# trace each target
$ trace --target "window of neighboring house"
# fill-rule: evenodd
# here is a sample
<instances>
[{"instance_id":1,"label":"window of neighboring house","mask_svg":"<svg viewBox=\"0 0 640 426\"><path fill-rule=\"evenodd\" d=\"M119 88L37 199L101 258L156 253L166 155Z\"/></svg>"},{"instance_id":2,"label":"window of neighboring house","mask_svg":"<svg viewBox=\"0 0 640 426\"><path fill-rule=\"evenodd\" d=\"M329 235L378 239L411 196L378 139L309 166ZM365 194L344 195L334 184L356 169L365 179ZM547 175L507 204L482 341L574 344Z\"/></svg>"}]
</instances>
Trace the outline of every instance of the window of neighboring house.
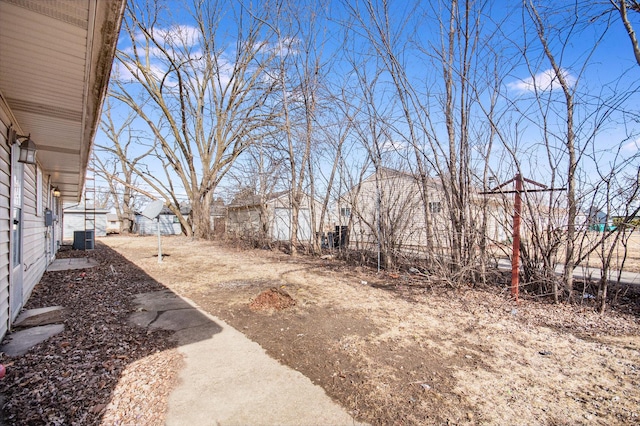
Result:
<instances>
[{"instance_id":1,"label":"window of neighboring house","mask_svg":"<svg viewBox=\"0 0 640 426\"><path fill-rule=\"evenodd\" d=\"M174 216L173 219L173 223L180 223L179 218L176 216Z\"/></svg>"},{"instance_id":2,"label":"window of neighboring house","mask_svg":"<svg viewBox=\"0 0 640 426\"><path fill-rule=\"evenodd\" d=\"M36 166L36 216L43 216L43 187L42 189L43 181L42 170Z\"/></svg>"},{"instance_id":3,"label":"window of neighboring house","mask_svg":"<svg viewBox=\"0 0 640 426\"><path fill-rule=\"evenodd\" d=\"M342 207L340 211L341 216L345 217L349 217L351 214L351 209L346 207Z\"/></svg>"},{"instance_id":4,"label":"window of neighboring house","mask_svg":"<svg viewBox=\"0 0 640 426\"><path fill-rule=\"evenodd\" d=\"M442 209L441 202L429 202L428 206L429 210L429 212L433 214L440 213Z\"/></svg>"}]
</instances>

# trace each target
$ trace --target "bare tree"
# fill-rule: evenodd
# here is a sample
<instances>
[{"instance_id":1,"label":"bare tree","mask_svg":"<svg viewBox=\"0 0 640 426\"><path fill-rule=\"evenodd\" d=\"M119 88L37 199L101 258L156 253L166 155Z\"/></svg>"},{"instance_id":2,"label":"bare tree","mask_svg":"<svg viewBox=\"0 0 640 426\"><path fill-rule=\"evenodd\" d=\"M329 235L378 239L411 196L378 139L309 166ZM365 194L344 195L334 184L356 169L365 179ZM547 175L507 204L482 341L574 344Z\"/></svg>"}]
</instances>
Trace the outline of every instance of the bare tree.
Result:
<instances>
[{"instance_id":1,"label":"bare tree","mask_svg":"<svg viewBox=\"0 0 640 426\"><path fill-rule=\"evenodd\" d=\"M135 119L135 114L130 112L119 124L108 97L104 108L100 127L108 140L96 143L95 147L96 153L95 157L96 173L104 178L108 185L113 203L120 225L120 233L127 234L133 231L135 198L136 192L135 171L141 161L153 151L154 146L143 142L133 133L132 124Z\"/></svg>"},{"instance_id":2,"label":"bare tree","mask_svg":"<svg viewBox=\"0 0 640 426\"><path fill-rule=\"evenodd\" d=\"M283 178L286 174L285 164L287 160L279 148L263 138L252 145L236 163L229 175L235 183L233 190L236 201L245 202L248 197L257 201L259 208L259 225L256 244L265 245L272 237L270 232L273 219L272 214L268 209L267 202L274 194L284 188Z\"/></svg>"},{"instance_id":3,"label":"bare tree","mask_svg":"<svg viewBox=\"0 0 640 426\"><path fill-rule=\"evenodd\" d=\"M629 37L631 44L633 53L637 63L640 67L640 46L634 29L628 14L629 10L640 14L640 3L636 0L610 0L611 3L618 12L620 16L620 19Z\"/></svg>"},{"instance_id":4,"label":"bare tree","mask_svg":"<svg viewBox=\"0 0 640 426\"><path fill-rule=\"evenodd\" d=\"M159 197L163 198L179 219L184 233L207 238L211 232L210 211L214 191L239 155L255 140L268 133L273 114L266 101L272 94L273 82L265 72L277 54L270 43L270 34L256 14L262 13L260 5L250 10L244 5L224 5L216 1L195 1L189 11L195 25L178 25L171 22L171 12L163 9L160 0L141 1L129 3L123 25L122 37L126 39L116 53L116 65L120 68L112 84L111 97L129 107L147 126L154 140L155 152L147 157L146 167L135 167L135 172ZM190 219L183 217L179 211L181 193L185 193L191 207Z\"/></svg>"},{"instance_id":5,"label":"bare tree","mask_svg":"<svg viewBox=\"0 0 640 426\"><path fill-rule=\"evenodd\" d=\"M585 254L592 252L606 240L616 238L612 232L595 235L590 231L583 215L593 209L615 212L622 204L611 195L612 177L625 171L630 160L621 156L611 157L610 141L605 149L600 148L603 130L621 120L630 97L637 89L634 84L629 90L620 91L617 79L623 78L625 74L614 77L611 84L603 84L598 93L592 91L587 76L605 33L593 30L583 17L592 15L585 4L572 4L560 9L529 0L523 2L522 17L523 37L514 39L515 47L521 54L530 76L510 86L511 95L506 97L514 125L510 135L506 129L497 127L499 137L520 173L525 170L543 177L551 188L566 187L566 192L548 192L547 197L525 193L526 218L524 224L527 237L521 244L526 284L540 294L552 294L557 302L560 294L554 271L557 264L562 264L563 272L564 293L571 300L574 295L574 270L585 261ZM589 36L594 38L579 52L575 52L571 41ZM601 157L605 154L610 157L605 161ZM536 141L531 143L523 142L532 139ZM525 96L513 96L519 92Z\"/></svg>"},{"instance_id":6,"label":"bare tree","mask_svg":"<svg viewBox=\"0 0 640 426\"><path fill-rule=\"evenodd\" d=\"M318 2L277 1L274 5L276 10L271 21L272 28L277 37L277 46L279 54L275 75L275 79L279 85L281 120L279 141L288 161L291 212L290 219L290 253L295 256L299 242L298 238L299 222L303 199L308 197L311 201L309 207L312 248L316 253L319 249L314 233L316 229L315 206L315 192L312 155L314 146L319 142L315 137L319 99L323 76L328 73L327 64L322 57L323 39L322 18L321 14L323 9Z\"/></svg>"},{"instance_id":7,"label":"bare tree","mask_svg":"<svg viewBox=\"0 0 640 426\"><path fill-rule=\"evenodd\" d=\"M479 73L499 52L490 48L498 23L487 31L482 24L484 5L473 2L436 2L403 8L385 1L366 0L359 2L348 2L345 6L358 29L352 32L372 50L368 53L377 59L369 64L385 75L378 82L394 92L377 97L376 102L394 103L393 119L388 120L390 142L396 145L402 144L413 151L413 158L408 157L406 150L396 152L411 168L419 183L426 244L425 254L433 270L448 276L454 271L461 282L467 280L474 269L471 265L483 265L486 245L483 241L487 205L477 194L476 186L490 176L486 168L492 149L477 149L481 145L487 147L496 133L490 125L485 128L471 121L481 102L496 103L499 98L489 92L497 90L501 79ZM445 207L438 216L448 215L448 224L436 227L432 209L439 201ZM477 177L474 168L478 165L482 171ZM494 107L487 105L484 110L491 111ZM433 178L440 181L434 187ZM368 66L362 61L358 67ZM482 249L482 257L476 254Z\"/></svg>"}]
</instances>

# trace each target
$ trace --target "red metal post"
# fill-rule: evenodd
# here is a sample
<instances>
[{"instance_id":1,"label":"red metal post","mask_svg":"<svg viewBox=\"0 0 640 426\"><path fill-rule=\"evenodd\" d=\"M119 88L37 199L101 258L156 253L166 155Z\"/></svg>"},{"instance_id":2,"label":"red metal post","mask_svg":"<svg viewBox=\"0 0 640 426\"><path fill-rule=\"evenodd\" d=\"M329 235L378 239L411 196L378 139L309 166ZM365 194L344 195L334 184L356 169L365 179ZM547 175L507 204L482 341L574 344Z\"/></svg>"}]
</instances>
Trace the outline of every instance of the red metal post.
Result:
<instances>
[{"instance_id":1,"label":"red metal post","mask_svg":"<svg viewBox=\"0 0 640 426\"><path fill-rule=\"evenodd\" d=\"M519 277L520 238L521 205L521 193L523 184L521 175L516 173L515 180L515 198L514 205L513 230L512 268L511 293L517 303L518 299Z\"/></svg>"}]
</instances>

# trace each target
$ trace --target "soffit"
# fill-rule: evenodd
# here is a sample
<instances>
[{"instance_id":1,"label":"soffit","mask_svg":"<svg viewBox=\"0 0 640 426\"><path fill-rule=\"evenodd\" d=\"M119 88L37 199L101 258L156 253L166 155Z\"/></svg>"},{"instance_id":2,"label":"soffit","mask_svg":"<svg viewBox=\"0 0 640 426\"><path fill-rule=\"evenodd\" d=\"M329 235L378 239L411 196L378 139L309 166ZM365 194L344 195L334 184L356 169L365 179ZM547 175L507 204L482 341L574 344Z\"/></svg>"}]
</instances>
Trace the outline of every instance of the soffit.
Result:
<instances>
[{"instance_id":1,"label":"soffit","mask_svg":"<svg viewBox=\"0 0 640 426\"><path fill-rule=\"evenodd\" d=\"M46 174L50 174L52 183L60 188L64 199L76 199L80 197L89 155L97 127L102 103L106 89L125 0L0 0L0 93L10 108L16 123L12 123L22 134L29 134L38 146L37 159Z\"/></svg>"}]
</instances>

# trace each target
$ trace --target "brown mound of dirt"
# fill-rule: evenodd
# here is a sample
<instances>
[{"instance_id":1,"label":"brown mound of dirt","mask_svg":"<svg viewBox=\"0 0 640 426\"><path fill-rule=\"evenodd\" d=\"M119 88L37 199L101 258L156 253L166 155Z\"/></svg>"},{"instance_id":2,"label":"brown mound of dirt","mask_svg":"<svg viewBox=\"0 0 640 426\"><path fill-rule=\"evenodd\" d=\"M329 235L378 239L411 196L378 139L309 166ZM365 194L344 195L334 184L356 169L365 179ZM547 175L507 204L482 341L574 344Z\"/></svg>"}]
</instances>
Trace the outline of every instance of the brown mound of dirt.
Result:
<instances>
[{"instance_id":1,"label":"brown mound of dirt","mask_svg":"<svg viewBox=\"0 0 640 426\"><path fill-rule=\"evenodd\" d=\"M295 306L296 302L286 291L273 287L262 292L251 302L249 306L251 310L259 311L266 310L283 310L290 307Z\"/></svg>"}]
</instances>

